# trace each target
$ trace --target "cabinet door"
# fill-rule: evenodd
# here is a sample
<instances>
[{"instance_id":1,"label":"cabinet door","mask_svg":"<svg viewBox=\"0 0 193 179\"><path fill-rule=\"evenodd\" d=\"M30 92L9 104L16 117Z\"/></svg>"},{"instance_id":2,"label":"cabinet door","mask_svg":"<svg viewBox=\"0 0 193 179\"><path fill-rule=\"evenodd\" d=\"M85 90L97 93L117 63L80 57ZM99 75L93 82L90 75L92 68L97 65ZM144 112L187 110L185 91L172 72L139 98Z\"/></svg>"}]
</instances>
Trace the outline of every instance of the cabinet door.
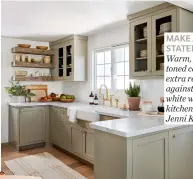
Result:
<instances>
[{"instance_id":1,"label":"cabinet door","mask_svg":"<svg viewBox=\"0 0 193 179\"><path fill-rule=\"evenodd\" d=\"M170 134L170 179L192 179L193 177L193 152L192 154L193 148L193 127L191 126L192 127L187 127L175 130L173 130Z\"/></svg>"},{"instance_id":2,"label":"cabinet door","mask_svg":"<svg viewBox=\"0 0 193 179\"><path fill-rule=\"evenodd\" d=\"M71 127L71 149L74 154L81 156L82 154L82 128L78 126L73 124Z\"/></svg>"},{"instance_id":3,"label":"cabinet door","mask_svg":"<svg viewBox=\"0 0 193 179\"><path fill-rule=\"evenodd\" d=\"M20 122L20 145L34 144L36 143L45 142L45 108L43 107L34 107L32 108L28 108L20 109L19 124Z\"/></svg>"},{"instance_id":4,"label":"cabinet door","mask_svg":"<svg viewBox=\"0 0 193 179\"><path fill-rule=\"evenodd\" d=\"M84 129L83 132L83 156L87 159L91 161L93 161L94 157L94 136L93 131Z\"/></svg>"},{"instance_id":5,"label":"cabinet door","mask_svg":"<svg viewBox=\"0 0 193 179\"><path fill-rule=\"evenodd\" d=\"M60 139L59 146L64 149L68 151L70 150L70 124L68 122L64 122L63 120L61 127L60 134Z\"/></svg>"},{"instance_id":6,"label":"cabinet door","mask_svg":"<svg viewBox=\"0 0 193 179\"><path fill-rule=\"evenodd\" d=\"M164 74L164 53L162 49L162 45L164 44L164 29L171 32L176 32L177 30L177 16L176 9L172 10L170 10L166 12L165 12L152 16L152 75L154 75L163 76ZM168 23L169 27L171 24L171 28L163 27L163 25L161 25L165 23Z\"/></svg>"},{"instance_id":7,"label":"cabinet door","mask_svg":"<svg viewBox=\"0 0 193 179\"><path fill-rule=\"evenodd\" d=\"M65 47L62 45L58 46L56 46L53 48L54 54L53 58L52 58L54 63L54 67L55 66L53 70L52 71L52 75L55 80L63 80L64 78L64 73L65 67L64 69L65 62L64 64L65 56Z\"/></svg>"},{"instance_id":8,"label":"cabinet door","mask_svg":"<svg viewBox=\"0 0 193 179\"><path fill-rule=\"evenodd\" d=\"M133 77L143 77L147 76L151 74L151 17L150 17L135 21L130 23L130 69L130 76Z\"/></svg>"},{"instance_id":9,"label":"cabinet door","mask_svg":"<svg viewBox=\"0 0 193 179\"><path fill-rule=\"evenodd\" d=\"M54 145L59 145L60 141L60 131L58 130L59 122L60 118L59 117L58 108L56 107L51 107L50 110L50 139L51 143L56 144Z\"/></svg>"},{"instance_id":10,"label":"cabinet door","mask_svg":"<svg viewBox=\"0 0 193 179\"><path fill-rule=\"evenodd\" d=\"M155 135L139 138L141 139L135 139L133 142L133 179L168 179L168 132L164 133L156 134Z\"/></svg>"},{"instance_id":11,"label":"cabinet door","mask_svg":"<svg viewBox=\"0 0 193 179\"><path fill-rule=\"evenodd\" d=\"M65 80L72 80L73 76L73 64L74 60L73 51L73 41L67 41L66 43L65 41L64 48L64 74Z\"/></svg>"}]
</instances>

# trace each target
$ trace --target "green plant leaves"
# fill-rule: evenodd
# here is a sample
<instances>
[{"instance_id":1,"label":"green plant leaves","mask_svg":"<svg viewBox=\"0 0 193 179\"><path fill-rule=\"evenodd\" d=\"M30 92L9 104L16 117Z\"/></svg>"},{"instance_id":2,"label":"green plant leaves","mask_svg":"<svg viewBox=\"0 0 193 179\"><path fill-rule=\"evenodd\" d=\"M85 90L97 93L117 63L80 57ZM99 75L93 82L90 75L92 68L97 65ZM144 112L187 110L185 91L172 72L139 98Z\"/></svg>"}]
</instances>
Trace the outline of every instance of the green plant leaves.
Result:
<instances>
[{"instance_id":1,"label":"green plant leaves","mask_svg":"<svg viewBox=\"0 0 193 179\"><path fill-rule=\"evenodd\" d=\"M128 96L133 97L138 97L140 92L140 85L137 85L134 83L133 87L131 82L129 85L129 88L126 89L125 92Z\"/></svg>"},{"instance_id":2,"label":"green plant leaves","mask_svg":"<svg viewBox=\"0 0 193 179\"><path fill-rule=\"evenodd\" d=\"M10 82L11 86L9 87L5 87L5 89L10 96L18 96L31 97L36 95L32 93L28 90L24 88L26 87L25 86L19 85L19 82L15 82L14 84L14 82Z\"/></svg>"}]
</instances>

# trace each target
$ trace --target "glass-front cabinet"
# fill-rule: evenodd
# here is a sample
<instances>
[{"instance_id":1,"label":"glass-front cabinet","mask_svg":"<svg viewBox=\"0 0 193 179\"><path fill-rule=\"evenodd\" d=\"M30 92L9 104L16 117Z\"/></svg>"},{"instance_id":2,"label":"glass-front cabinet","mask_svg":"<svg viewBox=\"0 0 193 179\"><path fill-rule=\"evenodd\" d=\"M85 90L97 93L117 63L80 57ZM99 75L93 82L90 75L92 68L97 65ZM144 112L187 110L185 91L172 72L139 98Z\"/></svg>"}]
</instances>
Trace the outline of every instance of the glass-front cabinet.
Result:
<instances>
[{"instance_id":1,"label":"glass-front cabinet","mask_svg":"<svg viewBox=\"0 0 193 179\"><path fill-rule=\"evenodd\" d=\"M130 53L130 59L132 59L130 62L130 75L133 76L148 76L151 71L151 18L145 18L131 23L130 31L130 51L133 53Z\"/></svg>"},{"instance_id":2,"label":"glass-front cabinet","mask_svg":"<svg viewBox=\"0 0 193 179\"><path fill-rule=\"evenodd\" d=\"M136 79L155 78L164 77L164 68L165 64L164 53L164 34L169 32L193 32L193 26L189 23L193 21L193 13L191 12L169 3L164 3L157 6L132 14L128 16L129 22L129 31L130 39L129 43L130 53L129 60L130 74L130 78Z\"/></svg>"},{"instance_id":3,"label":"glass-front cabinet","mask_svg":"<svg viewBox=\"0 0 193 179\"><path fill-rule=\"evenodd\" d=\"M52 71L52 75L54 80L58 80L77 81L85 81L86 79L86 71L87 45L87 38L82 36L74 36L74 35L69 37L53 42L50 43L51 48L54 52L53 63L55 67Z\"/></svg>"},{"instance_id":4,"label":"glass-front cabinet","mask_svg":"<svg viewBox=\"0 0 193 179\"><path fill-rule=\"evenodd\" d=\"M164 33L169 32L177 32L177 27L176 20L177 14L176 9L174 9L172 10L152 16L152 75L155 76L163 76L164 74Z\"/></svg>"}]
</instances>

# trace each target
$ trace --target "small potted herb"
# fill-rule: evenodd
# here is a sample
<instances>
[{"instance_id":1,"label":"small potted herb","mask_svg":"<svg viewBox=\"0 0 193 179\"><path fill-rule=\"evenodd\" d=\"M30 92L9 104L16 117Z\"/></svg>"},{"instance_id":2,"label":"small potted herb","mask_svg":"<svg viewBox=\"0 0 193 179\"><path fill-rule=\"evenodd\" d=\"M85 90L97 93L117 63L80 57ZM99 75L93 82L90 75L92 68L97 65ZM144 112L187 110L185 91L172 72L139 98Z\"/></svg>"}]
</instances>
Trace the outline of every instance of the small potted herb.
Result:
<instances>
[{"instance_id":1,"label":"small potted herb","mask_svg":"<svg viewBox=\"0 0 193 179\"><path fill-rule=\"evenodd\" d=\"M128 102L130 111L131 110L139 110L139 106L141 97L139 96L140 92L140 85L136 85L135 82L133 86L130 82L129 88L125 90L125 92L128 96Z\"/></svg>"},{"instance_id":2,"label":"small potted herb","mask_svg":"<svg viewBox=\"0 0 193 179\"><path fill-rule=\"evenodd\" d=\"M20 85L19 82L13 83L15 82L11 82L10 81L11 85L10 87L5 87L5 89L9 95L12 99L13 102L25 102L26 97L27 98L32 98L30 97L35 96L35 94L30 92L30 91L25 88L25 86Z\"/></svg>"}]
</instances>

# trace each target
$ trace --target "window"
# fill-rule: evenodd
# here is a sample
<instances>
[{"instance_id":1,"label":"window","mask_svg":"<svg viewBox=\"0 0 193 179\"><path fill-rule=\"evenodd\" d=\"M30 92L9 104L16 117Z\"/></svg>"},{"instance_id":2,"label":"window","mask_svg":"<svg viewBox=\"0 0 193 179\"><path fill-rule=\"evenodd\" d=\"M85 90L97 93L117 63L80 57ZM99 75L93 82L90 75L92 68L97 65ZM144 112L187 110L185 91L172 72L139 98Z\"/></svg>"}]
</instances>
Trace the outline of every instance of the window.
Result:
<instances>
[{"instance_id":1,"label":"window","mask_svg":"<svg viewBox=\"0 0 193 179\"><path fill-rule=\"evenodd\" d=\"M124 89L128 87L130 81L132 81L133 80L129 80L129 48L128 43L127 45L123 45L109 48L106 48L99 50L94 51L94 88L96 89L100 88L101 85L104 84L110 89L115 89L113 90L120 89Z\"/></svg>"}]
</instances>

